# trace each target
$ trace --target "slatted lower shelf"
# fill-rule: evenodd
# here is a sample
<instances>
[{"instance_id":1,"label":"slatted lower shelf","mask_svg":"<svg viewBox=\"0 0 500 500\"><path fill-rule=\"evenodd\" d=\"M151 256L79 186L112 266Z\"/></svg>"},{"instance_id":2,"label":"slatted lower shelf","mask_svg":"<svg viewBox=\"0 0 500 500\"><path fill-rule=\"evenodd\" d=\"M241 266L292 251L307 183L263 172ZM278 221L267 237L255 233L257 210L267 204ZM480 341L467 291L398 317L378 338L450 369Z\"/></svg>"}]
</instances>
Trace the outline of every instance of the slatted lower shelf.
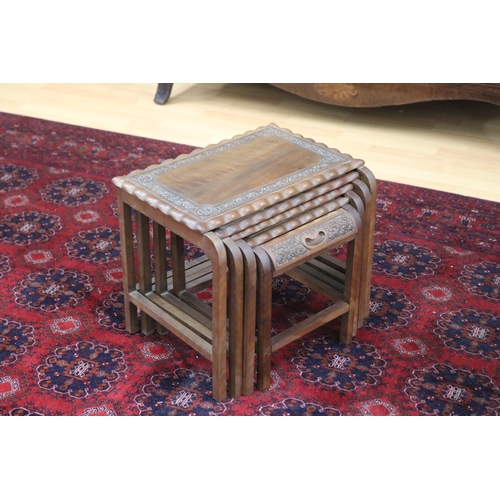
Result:
<instances>
[{"instance_id":1,"label":"slatted lower shelf","mask_svg":"<svg viewBox=\"0 0 500 500\"><path fill-rule=\"evenodd\" d=\"M145 294L135 291L130 294L131 301L138 307L209 360L212 359L211 307L196 297L195 293L211 285L212 271L209 259L205 255L186 263L186 290L177 297L169 292L158 295L153 291ZM349 305L342 300L345 280L345 263L325 253L287 272L289 276L336 302L321 312L274 336L272 340L272 348L273 352L311 331L347 312ZM167 275L167 288L172 289L172 274L170 270Z\"/></svg>"},{"instance_id":2,"label":"slatted lower shelf","mask_svg":"<svg viewBox=\"0 0 500 500\"><path fill-rule=\"evenodd\" d=\"M156 293L154 276L152 280L152 291L144 294L139 291L139 285L135 286L137 290L130 293L131 302L165 328L173 333L209 360L212 360L212 337L211 322L212 312L211 307L199 299L194 293L212 285L212 271L209 259L204 255L196 259L186 262L185 266L186 276L186 289L176 296L168 291L160 294ZM173 286L172 271L167 271L167 289L172 290ZM228 349L228 343L226 339L226 346Z\"/></svg>"},{"instance_id":3,"label":"slatted lower shelf","mask_svg":"<svg viewBox=\"0 0 500 500\"><path fill-rule=\"evenodd\" d=\"M211 285L212 281L212 270L210 260L204 255L185 264L186 274L186 287L190 292L195 293ZM173 286L172 271L167 271L167 286L170 290Z\"/></svg>"},{"instance_id":4,"label":"slatted lower shelf","mask_svg":"<svg viewBox=\"0 0 500 500\"><path fill-rule=\"evenodd\" d=\"M134 291L129 294L131 302L145 313L163 326L200 353L211 362L212 358L211 330L179 308L173 305L168 301L152 292L150 292L145 295L137 291Z\"/></svg>"},{"instance_id":5,"label":"slatted lower shelf","mask_svg":"<svg viewBox=\"0 0 500 500\"><path fill-rule=\"evenodd\" d=\"M310 287L316 291L334 300L337 300L343 297L343 293L345 281L345 263L341 260L327 254L323 254L285 273ZM192 294L211 285L212 275L210 262L205 255L186 264L186 287ZM168 287L171 288L172 284L171 272L169 271L167 276L168 278Z\"/></svg>"},{"instance_id":6,"label":"slatted lower shelf","mask_svg":"<svg viewBox=\"0 0 500 500\"><path fill-rule=\"evenodd\" d=\"M310 317L294 325L286 330L275 335L271 339L271 350L274 352L292 342L300 338L315 329L331 321L348 312L349 308L349 304L346 302L341 300Z\"/></svg>"}]
</instances>

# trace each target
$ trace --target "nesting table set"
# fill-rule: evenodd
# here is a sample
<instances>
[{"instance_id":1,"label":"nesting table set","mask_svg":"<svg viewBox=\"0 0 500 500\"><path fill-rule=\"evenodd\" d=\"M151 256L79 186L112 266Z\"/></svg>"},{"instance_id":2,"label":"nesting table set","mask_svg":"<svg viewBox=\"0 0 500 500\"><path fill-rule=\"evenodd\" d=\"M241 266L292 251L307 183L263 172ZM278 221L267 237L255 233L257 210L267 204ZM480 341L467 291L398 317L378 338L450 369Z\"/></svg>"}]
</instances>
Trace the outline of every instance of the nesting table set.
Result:
<instances>
[{"instance_id":1,"label":"nesting table set","mask_svg":"<svg viewBox=\"0 0 500 500\"><path fill-rule=\"evenodd\" d=\"M114 179L119 208L126 330L131 333L168 330L212 362L212 397L218 401L253 393L256 370L258 390L268 390L270 383L271 353L336 318L340 318L340 342L349 343L369 313L371 270L375 216L376 181L364 162L272 124L211 146ZM272 311L272 278L284 273L327 297L332 305L276 335L271 335ZM204 255L191 261L185 261L185 240L198 247ZM212 291L211 306L201 300L195 293L210 286ZM330 256L332 250L343 245L347 247L345 260Z\"/></svg>"}]
</instances>

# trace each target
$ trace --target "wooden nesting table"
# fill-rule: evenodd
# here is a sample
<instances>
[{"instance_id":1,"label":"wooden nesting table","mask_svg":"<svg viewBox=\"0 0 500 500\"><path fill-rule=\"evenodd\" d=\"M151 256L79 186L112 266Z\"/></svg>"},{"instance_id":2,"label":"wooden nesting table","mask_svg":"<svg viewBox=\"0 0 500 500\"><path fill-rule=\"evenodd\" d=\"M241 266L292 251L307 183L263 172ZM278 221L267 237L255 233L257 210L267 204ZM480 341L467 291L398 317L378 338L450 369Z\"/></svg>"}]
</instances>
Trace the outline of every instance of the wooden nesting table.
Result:
<instances>
[{"instance_id":1,"label":"wooden nesting table","mask_svg":"<svg viewBox=\"0 0 500 500\"><path fill-rule=\"evenodd\" d=\"M226 399L228 377L230 397L253 392L255 335L258 252L273 240L298 230L336 211L348 214L354 210L365 221L365 212L374 213L374 179L361 161L271 124L220 143L114 179L118 198L124 277L124 303L127 332L151 333L155 327L170 331L212 362L212 395L218 401ZM366 290L370 283L371 253L365 252L367 256L363 261L364 272L358 271L359 279L366 276L362 288L359 318L367 316ZM205 256L185 263L184 239L199 247ZM197 291L209 284L212 288L212 303L209 307L196 296ZM356 228L366 234L364 247L370 247L368 224ZM309 238L313 244L319 236L315 232ZM229 357L229 377L226 370ZM167 267L168 255L172 264ZM141 312L139 328L138 308Z\"/></svg>"}]
</instances>

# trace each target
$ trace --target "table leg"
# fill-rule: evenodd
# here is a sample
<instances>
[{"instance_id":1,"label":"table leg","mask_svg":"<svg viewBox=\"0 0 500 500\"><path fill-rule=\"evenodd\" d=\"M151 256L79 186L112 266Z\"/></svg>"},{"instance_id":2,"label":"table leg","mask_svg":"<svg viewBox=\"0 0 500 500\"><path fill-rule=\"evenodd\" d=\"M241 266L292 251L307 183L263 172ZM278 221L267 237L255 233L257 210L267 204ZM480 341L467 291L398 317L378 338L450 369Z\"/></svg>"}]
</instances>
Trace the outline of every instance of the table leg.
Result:
<instances>
[{"instance_id":1,"label":"table leg","mask_svg":"<svg viewBox=\"0 0 500 500\"><path fill-rule=\"evenodd\" d=\"M244 294L244 264L242 255L240 250L233 240L227 237L224 241L227 251L229 278L229 298L228 302L229 324L229 395L232 397L239 397L242 393L242 369L243 347L243 304L245 299Z\"/></svg>"},{"instance_id":2,"label":"table leg","mask_svg":"<svg viewBox=\"0 0 500 500\"><path fill-rule=\"evenodd\" d=\"M172 279L173 287L171 291L173 294L177 296L186 289L185 263L184 250L184 239L171 231L170 234L170 241L172 265Z\"/></svg>"},{"instance_id":3,"label":"table leg","mask_svg":"<svg viewBox=\"0 0 500 500\"><path fill-rule=\"evenodd\" d=\"M264 391L268 390L270 386L271 356L271 337L272 315L272 276L273 274L271 261L266 252L259 247L255 247L254 250L257 262L258 277L257 282L257 386L259 390Z\"/></svg>"},{"instance_id":4,"label":"table leg","mask_svg":"<svg viewBox=\"0 0 500 500\"><path fill-rule=\"evenodd\" d=\"M255 357L256 309L257 279L257 266L254 252L251 247L240 239L237 243L242 253L244 261L244 287L243 316L244 321L243 330L243 356L242 377L243 383L242 390L244 395L252 395L254 387Z\"/></svg>"},{"instance_id":5,"label":"table leg","mask_svg":"<svg viewBox=\"0 0 500 500\"><path fill-rule=\"evenodd\" d=\"M358 329L362 326L365 318L369 315L369 306L371 286L371 266L372 252L370 248L370 238L374 238L370 233L371 229L370 224L371 210L370 212L371 200L371 195L369 187L360 179L353 181L354 191L361 199L363 207L363 212L361 213L362 225L360 229L362 236L363 255L362 260L362 268L360 272L360 294L358 308Z\"/></svg>"},{"instance_id":6,"label":"table leg","mask_svg":"<svg viewBox=\"0 0 500 500\"><path fill-rule=\"evenodd\" d=\"M365 215L366 224L364 241L363 273L363 279L361 291L361 297L360 314L363 319L369 316L369 311L371 295L371 284L374 240L376 211L377 185L376 180L372 172L364 166L359 169L360 177L364 184L368 186L370 191L370 199L366 202Z\"/></svg>"},{"instance_id":7,"label":"table leg","mask_svg":"<svg viewBox=\"0 0 500 500\"><path fill-rule=\"evenodd\" d=\"M226 250L224 245L219 237L210 231L204 235L203 242L203 249L210 260L212 265L212 381L212 390L213 398L218 401L222 401L227 398L226 377L226 343L227 297L227 261Z\"/></svg>"},{"instance_id":8,"label":"table leg","mask_svg":"<svg viewBox=\"0 0 500 500\"><path fill-rule=\"evenodd\" d=\"M167 291L167 263L166 240L166 231L164 227L153 220L153 234L154 256L154 267L155 289L155 293L160 296ZM157 322L156 326L158 333L166 333L166 328L161 323Z\"/></svg>"},{"instance_id":9,"label":"table leg","mask_svg":"<svg viewBox=\"0 0 500 500\"><path fill-rule=\"evenodd\" d=\"M356 334L358 326L358 311L360 288L360 279L359 272L362 267L363 257L362 250L363 236L358 232L354 239L348 243L346 264L344 292L344 301L349 304L349 311L342 315L340 331L340 341L345 344L349 344ZM361 232L361 219L354 210L350 210L351 215L355 216L358 227ZM346 210L352 207L346 205Z\"/></svg>"},{"instance_id":10,"label":"table leg","mask_svg":"<svg viewBox=\"0 0 500 500\"><path fill-rule=\"evenodd\" d=\"M149 222L149 218L143 214L136 212L136 224L139 280L139 291L144 295L152 291L151 255L150 245ZM154 323L153 319L142 311L141 312L141 331L145 334L149 334L153 332L154 328Z\"/></svg>"},{"instance_id":11,"label":"table leg","mask_svg":"<svg viewBox=\"0 0 500 500\"><path fill-rule=\"evenodd\" d=\"M135 291L136 285L135 273L134 254L133 233L131 211L131 207L123 202L121 194L121 190L117 190L118 196L119 223L120 231L120 236L121 254L123 274L124 306L125 324L126 330L130 333L135 333L139 331L137 312L137 307L129 301L129 293Z\"/></svg>"}]
</instances>

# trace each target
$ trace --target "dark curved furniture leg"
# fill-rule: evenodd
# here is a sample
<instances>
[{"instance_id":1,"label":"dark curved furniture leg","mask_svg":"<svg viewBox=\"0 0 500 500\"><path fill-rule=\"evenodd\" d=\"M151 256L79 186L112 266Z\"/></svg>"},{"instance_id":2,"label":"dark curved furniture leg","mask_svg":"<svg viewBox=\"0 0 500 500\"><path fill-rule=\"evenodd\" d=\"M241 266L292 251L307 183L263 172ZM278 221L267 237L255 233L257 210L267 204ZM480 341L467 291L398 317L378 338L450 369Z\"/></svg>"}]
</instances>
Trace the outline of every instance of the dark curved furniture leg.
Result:
<instances>
[{"instance_id":1,"label":"dark curved furniture leg","mask_svg":"<svg viewBox=\"0 0 500 500\"><path fill-rule=\"evenodd\" d=\"M168 101L173 85L173 83L159 83L157 87L157 91L154 100L155 103L160 104L164 104Z\"/></svg>"}]
</instances>

